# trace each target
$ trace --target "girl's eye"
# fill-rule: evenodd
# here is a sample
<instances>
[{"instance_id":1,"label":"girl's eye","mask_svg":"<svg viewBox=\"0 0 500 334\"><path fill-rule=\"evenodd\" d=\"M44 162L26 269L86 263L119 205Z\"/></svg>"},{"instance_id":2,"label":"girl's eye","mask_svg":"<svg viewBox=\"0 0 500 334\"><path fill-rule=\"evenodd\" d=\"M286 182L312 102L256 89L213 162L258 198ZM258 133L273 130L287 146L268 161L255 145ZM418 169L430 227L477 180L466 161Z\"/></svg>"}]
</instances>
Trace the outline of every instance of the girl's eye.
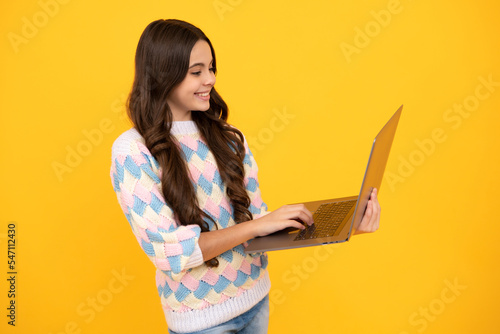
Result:
<instances>
[{"instance_id":1,"label":"girl's eye","mask_svg":"<svg viewBox=\"0 0 500 334\"><path fill-rule=\"evenodd\" d=\"M198 72L193 72L190 74L197 76L199 76L201 73L201 71L196 71ZM209 71L211 71L213 73L217 72L215 71L217 70L213 67L211 67L210 69L209 67Z\"/></svg>"}]
</instances>

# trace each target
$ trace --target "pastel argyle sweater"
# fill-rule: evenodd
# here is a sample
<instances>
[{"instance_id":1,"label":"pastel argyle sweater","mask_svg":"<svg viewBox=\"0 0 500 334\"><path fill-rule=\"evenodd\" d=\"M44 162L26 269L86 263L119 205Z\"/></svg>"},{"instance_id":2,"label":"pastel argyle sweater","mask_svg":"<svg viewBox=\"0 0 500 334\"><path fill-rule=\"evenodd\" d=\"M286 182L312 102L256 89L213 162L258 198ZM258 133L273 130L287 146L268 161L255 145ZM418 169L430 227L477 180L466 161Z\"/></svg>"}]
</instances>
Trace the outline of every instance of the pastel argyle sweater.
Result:
<instances>
[{"instance_id":1,"label":"pastel argyle sweater","mask_svg":"<svg viewBox=\"0 0 500 334\"><path fill-rule=\"evenodd\" d=\"M227 321L247 311L265 297L271 287L267 270L267 255L263 253L245 254L242 244L218 256L219 266L215 268L205 266L199 245L200 227L196 225L180 225L169 206L165 201L161 191L161 171L158 163L146 147L143 139L135 129L130 129L119 136L113 144L111 174L112 182L120 205L141 247L156 267L156 283L169 328L177 332L189 332L204 329ZM178 141L186 160L200 206L216 223L219 229L235 225L232 206L218 170L215 158L206 145L193 121L173 122L172 133ZM257 179L257 165L245 142L246 154L244 161L245 173L245 185L251 201L250 209L255 219L266 213L267 207L262 200ZM211 230L215 229L214 223L207 219Z\"/></svg>"}]
</instances>

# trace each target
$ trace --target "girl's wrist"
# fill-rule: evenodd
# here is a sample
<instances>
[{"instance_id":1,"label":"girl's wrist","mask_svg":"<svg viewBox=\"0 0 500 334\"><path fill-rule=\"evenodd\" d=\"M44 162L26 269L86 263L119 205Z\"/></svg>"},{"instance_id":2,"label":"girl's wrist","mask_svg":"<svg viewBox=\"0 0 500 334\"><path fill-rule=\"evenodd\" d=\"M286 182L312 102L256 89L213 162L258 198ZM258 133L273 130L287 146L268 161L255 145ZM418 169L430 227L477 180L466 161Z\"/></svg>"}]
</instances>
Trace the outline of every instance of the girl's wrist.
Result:
<instances>
[{"instance_id":1,"label":"girl's wrist","mask_svg":"<svg viewBox=\"0 0 500 334\"><path fill-rule=\"evenodd\" d=\"M246 221L242 223L238 224L242 227L243 231L240 231L243 233L241 234L245 236L245 241L251 240L252 239L258 236L257 230L256 227L257 227L255 223L256 223L257 218L252 220Z\"/></svg>"}]
</instances>

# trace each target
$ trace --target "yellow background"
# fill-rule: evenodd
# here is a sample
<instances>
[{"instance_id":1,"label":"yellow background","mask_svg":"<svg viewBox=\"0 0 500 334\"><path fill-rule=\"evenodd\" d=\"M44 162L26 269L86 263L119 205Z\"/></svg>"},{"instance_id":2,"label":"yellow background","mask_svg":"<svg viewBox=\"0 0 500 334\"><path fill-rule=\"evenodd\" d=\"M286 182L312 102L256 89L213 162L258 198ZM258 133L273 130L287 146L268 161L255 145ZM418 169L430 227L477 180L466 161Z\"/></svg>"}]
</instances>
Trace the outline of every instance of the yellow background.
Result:
<instances>
[{"instance_id":1,"label":"yellow background","mask_svg":"<svg viewBox=\"0 0 500 334\"><path fill-rule=\"evenodd\" d=\"M0 123L1 163L0 263L1 333L167 333L154 281L154 269L139 247L113 193L109 173L112 140L129 127L122 105L133 80L133 59L139 36L148 23L159 18L184 18L203 29L215 46L218 63L217 88L230 107L230 121L256 142L253 150L259 165L262 194L271 209L290 203L358 193L373 137L401 103L405 105L386 172L399 177L383 182L380 197L383 213L379 232L356 237L346 244L269 253L272 282L270 333L499 333L499 222L498 215L499 163L500 49L498 41L500 5L494 1L291 1L237 0L193 1L77 1L23 0L1 4ZM17 222L17 316L15 329L7 325L7 224ZM467 118L450 113L449 109L466 103L471 111ZM67 163L69 152L77 149L86 154ZM431 139L434 129L441 129L439 140ZM480 78L494 82L486 88ZM92 144L84 134L94 134ZM65 165L63 172L53 169Z\"/></svg>"}]
</instances>

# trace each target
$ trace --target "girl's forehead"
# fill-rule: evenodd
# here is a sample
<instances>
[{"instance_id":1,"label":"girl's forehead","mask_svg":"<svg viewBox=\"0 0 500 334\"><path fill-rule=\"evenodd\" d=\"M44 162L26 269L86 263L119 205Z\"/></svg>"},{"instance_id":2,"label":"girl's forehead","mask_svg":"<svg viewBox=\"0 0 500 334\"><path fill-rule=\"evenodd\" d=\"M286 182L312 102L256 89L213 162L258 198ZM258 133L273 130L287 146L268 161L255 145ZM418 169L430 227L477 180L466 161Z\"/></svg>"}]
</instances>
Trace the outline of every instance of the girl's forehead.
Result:
<instances>
[{"instance_id":1,"label":"girl's forehead","mask_svg":"<svg viewBox=\"0 0 500 334\"><path fill-rule=\"evenodd\" d=\"M201 64L206 65L210 64L213 60L212 53L209 45L206 41L202 40L199 40L194 46L191 52L190 57L190 67L197 64Z\"/></svg>"}]
</instances>

